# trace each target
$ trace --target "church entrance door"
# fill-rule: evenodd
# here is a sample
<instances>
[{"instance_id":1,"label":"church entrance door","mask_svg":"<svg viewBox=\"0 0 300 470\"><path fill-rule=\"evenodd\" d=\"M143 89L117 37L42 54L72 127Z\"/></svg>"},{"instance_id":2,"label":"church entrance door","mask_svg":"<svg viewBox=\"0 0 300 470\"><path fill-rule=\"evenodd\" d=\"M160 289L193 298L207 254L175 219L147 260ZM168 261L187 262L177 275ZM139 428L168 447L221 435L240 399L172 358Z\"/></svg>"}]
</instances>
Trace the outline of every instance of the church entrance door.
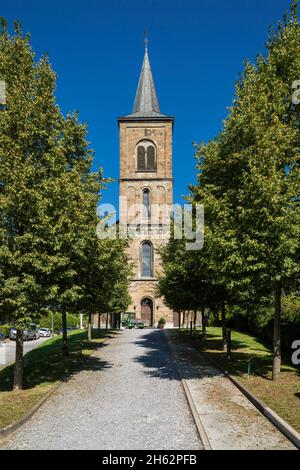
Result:
<instances>
[{"instance_id":1,"label":"church entrance door","mask_svg":"<svg viewBox=\"0 0 300 470\"><path fill-rule=\"evenodd\" d=\"M141 302L141 318L144 322L145 326L152 326L153 324L153 304L152 300L148 298L144 298Z\"/></svg>"}]
</instances>

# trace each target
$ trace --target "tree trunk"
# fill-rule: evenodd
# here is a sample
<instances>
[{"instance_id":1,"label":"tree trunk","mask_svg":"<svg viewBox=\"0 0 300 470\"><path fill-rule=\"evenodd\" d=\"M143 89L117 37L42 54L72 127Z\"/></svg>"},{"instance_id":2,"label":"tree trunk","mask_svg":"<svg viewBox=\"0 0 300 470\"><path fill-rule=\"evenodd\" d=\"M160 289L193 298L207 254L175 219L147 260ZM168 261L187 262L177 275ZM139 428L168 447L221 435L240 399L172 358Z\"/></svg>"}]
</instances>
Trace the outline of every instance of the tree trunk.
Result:
<instances>
[{"instance_id":1,"label":"tree trunk","mask_svg":"<svg viewBox=\"0 0 300 470\"><path fill-rule=\"evenodd\" d=\"M193 327L195 333L196 330L197 315L197 310L194 310L194 316L193 325L194 323Z\"/></svg>"},{"instance_id":2,"label":"tree trunk","mask_svg":"<svg viewBox=\"0 0 300 470\"><path fill-rule=\"evenodd\" d=\"M106 315L106 330L108 330L108 312Z\"/></svg>"},{"instance_id":3,"label":"tree trunk","mask_svg":"<svg viewBox=\"0 0 300 470\"><path fill-rule=\"evenodd\" d=\"M276 281L274 288L274 315L273 338L273 361L272 376L272 380L277 380L280 372L281 366L281 330L280 326L281 318L281 298L282 290L281 281Z\"/></svg>"},{"instance_id":4,"label":"tree trunk","mask_svg":"<svg viewBox=\"0 0 300 470\"><path fill-rule=\"evenodd\" d=\"M98 330L102 329L101 328L101 317L99 312L98 314Z\"/></svg>"},{"instance_id":5,"label":"tree trunk","mask_svg":"<svg viewBox=\"0 0 300 470\"><path fill-rule=\"evenodd\" d=\"M16 348L15 359L14 378L13 390L18 390L23 389L23 382L24 366L23 345L23 331L19 329L17 329L16 338Z\"/></svg>"},{"instance_id":6,"label":"tree trunk","mask_svg":"<svg viewBox=\"0 0 300 470\"><path fill-rule=\"evenodd\" d=\"M206 321L205 312L205 308L202 304L201 310L202 316L202 332L204 339L206 336Z\"/></svg>"},{"instance_id":7,"label":"tree trunk","mask_svg":"<svg viewBox=\"0 0 300 470\"><path fill-rule=\"evenodd\" d=\"M183 330L185 327L185 321L186 313L184 309L183 313L182 324Z\"/></svg>"},{"instance_id":8,"label":"tree trunk","mask_svg":"<svg viewBox=\"0 0 300 470\"><path fill-rule=\"evenodd\" d=\"M178 312L179 320L179 332L181 329L181 311Z\"/></svg>"},{"instance_id":9,"label":"tree trunk","mask_svg":"<svg viewBox=\"0 0 300 470\"><path fill-rule=\"evenodd\" d=\"M218 324L219 322L219 308L215 307L213 309L214 323Z\"/></svg>"},{"instance_id":10,"label":"tree trunk","mask_svg":"<svg viewBox=\"0 0 300 470\"><path fill-rule=\"evenodd\" d=\"M67 340L67 317L66 312L63 312L62 315L62 328L63 332L62 343L62 352L64 356L68 356L69 354L69 350Z\"/></svg>"},{"instance_id":11,"label":"tree trunk","mask_svg":"<svg viewBox=\"0 0 300 470\"><path fill-rule=\"evenodd\" d=\"M190 326L190 312L188 309L186 317L187 330Z\"/></svg>"},{"instance_id":12,"label":"tree trunk","mask_svg":"<svg viewBox=\"0 0 300 470\"><path fill-rule=\"evenodd\" d=\"M226 350L227 348L227 341L226 322L226 307L224 299L222 302L221 311L222 330L223 344L223 349Z\"/></svg>"},{"instance_id":13,"label":"tree trunk","mask_svg":"<svg viewBox=\"0 0 300 470\"><path fill-rule=\"evenodd\" d=\"M87 330L88 336L88 342L91 342L92 338L92 316L90 312L88 315L88 332Z\"/></svg>"}]
</instances>

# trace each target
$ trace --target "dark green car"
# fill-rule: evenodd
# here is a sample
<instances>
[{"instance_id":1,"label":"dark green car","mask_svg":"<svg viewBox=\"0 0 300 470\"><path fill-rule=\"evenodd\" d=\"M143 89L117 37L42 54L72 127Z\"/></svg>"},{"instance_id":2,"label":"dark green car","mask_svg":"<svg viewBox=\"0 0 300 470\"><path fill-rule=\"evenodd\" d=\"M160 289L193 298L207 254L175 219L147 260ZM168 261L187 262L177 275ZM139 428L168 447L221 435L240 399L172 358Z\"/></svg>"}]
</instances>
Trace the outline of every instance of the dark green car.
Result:
<instances>
[{"instance_id":1,"label":"dark green car","mask_svg":"<svg viewBox=\"0 0 300 470\"><path fill-rule=\"evenodd\" d=\"M143 320L137 319L135 319L135 314L132 312L127 312L123 314L122 319L122 326L129 329L137 328L141 329L144 328L144 324Z\"/></svg>"}]
</instances>

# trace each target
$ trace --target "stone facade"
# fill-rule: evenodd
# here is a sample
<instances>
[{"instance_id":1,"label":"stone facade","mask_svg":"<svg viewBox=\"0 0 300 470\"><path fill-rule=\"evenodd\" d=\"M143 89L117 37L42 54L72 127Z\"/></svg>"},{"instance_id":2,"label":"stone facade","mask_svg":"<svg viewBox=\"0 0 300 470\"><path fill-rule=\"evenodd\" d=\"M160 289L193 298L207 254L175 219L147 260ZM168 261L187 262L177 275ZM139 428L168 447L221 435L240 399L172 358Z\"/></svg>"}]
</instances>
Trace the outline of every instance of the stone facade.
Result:
<instances>
[{"instance_id":1,"label":"stone facade","mask_svg":"<svg viewBox=\"0 0 300 470\"><path fill-rule=\"evenodd\" d=\"M173 325L173 313L164 303L162 299L156 296L157 276L161 270L161 263L157 248L161 245L166 243L169 237L169 229L170 213L173 197L172 154L173 117L161 114L159 106L149 60L146 41L144 58L133 109L133 113L118 119L120 147L120 177L119 181L120 203L119 220L120 228L130 228L130 242L128 250L129 257L133 265L133 277L130 287L130 294L133 302L129 307L129 311L134 312L137 319L142 318L147 326L155 326L161 317L165 318L167 325Z\"/></svg>"},{"instance_id":2,"label":"stone facade","mask_svg":"<svg viewBox=\"0 0 300 470\"><path fill-rule=\"evenodd\" d=\"M148 118L130 116L119 118L120 160L120 173L119 186L120 196L125 202L124 207L120 206L120 224L130 224L139 229L139 237L131 239L128 251L134 267L134 275L130 287L130 294L133 302L129 307L128 311L134 312L137 319L142 318L144 314L142 304L145 299L149 299L152 312L148 324L155 326L160 318L164 317L168 326L173 325L173 312L166 306L161 298L156 297L157 274L161 271L160 257L156 250L158 246L167 242L169 235L169 219L161 215L153 222L152 208L156 205L156 211L165 207L171 208L173 197L172 159L172 146L173 118L165 116ZM155 170L147 171L138 170L138 160L137 150L140 143L145 142L154 144L155 150ZM152 276L143 277L141 265L142 251L142 245L144 241L150 241L153 247L152 254ZM150 201L150 216L143 214L143 190L148 190Z\"/></svg>"}]
</instances>

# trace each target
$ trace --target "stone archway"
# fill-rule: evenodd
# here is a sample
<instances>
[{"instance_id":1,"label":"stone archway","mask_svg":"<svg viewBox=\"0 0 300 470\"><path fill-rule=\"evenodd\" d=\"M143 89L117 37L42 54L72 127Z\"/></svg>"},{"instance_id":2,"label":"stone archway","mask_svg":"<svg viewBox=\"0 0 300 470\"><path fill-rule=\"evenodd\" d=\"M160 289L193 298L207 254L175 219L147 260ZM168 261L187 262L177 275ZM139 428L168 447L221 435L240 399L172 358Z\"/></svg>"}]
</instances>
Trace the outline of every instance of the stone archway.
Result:
<instances>
[{"instance_id":1,"label":"stone archway","mask_svg":"<svg viewBox=\"0 0 300 470\"><path fill-rule=\"evenodd\" d=\"M152 299L148 298L143 298L141 301L141 318L144 322L145 326L152 326L153 324L153 303Z\"/></svg>"}]
</instances>

